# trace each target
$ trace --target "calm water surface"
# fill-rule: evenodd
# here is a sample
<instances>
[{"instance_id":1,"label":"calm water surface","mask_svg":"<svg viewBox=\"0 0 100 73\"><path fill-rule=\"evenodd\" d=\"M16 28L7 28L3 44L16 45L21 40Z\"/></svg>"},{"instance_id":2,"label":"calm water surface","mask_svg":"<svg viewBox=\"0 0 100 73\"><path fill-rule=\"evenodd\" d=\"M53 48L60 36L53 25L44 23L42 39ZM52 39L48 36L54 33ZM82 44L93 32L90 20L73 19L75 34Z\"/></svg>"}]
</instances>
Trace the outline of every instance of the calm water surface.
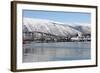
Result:
<instances>
[{"instance_id":1,"label":"calm water surface","mask_svg":"<svg viewBox=\"0 0 100 73\"><path fill-rule=\"evenodd\" d=\"M23 47L23 62L39 62L54 61L60 61L67 60L65 61L70 60L83 60L90 59L91 57L91 43L89 42L64 42L50 43L37 43L33 42L29 44L24 44Z\"/></svg>"}]
</instances>

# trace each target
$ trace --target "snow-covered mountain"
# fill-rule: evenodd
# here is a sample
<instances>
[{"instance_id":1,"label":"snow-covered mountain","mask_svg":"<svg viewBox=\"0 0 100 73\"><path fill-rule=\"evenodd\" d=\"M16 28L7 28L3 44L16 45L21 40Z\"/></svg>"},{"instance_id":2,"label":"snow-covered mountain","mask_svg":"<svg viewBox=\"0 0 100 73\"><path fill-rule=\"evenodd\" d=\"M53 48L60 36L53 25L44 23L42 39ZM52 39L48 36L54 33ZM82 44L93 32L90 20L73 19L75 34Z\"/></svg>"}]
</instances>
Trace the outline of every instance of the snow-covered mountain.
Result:
<instances>
[{"instance_id":1,"label":"snow-covered mountain","mask_svg":"<svg viewBox=\"0 0 100 73\"><path fill-rule=\"evenodd\" d=\"M90 26L78 25L74 27L76 29L84 34L91 34L91 27Z\"/></svg>"},{"instance_id":2,"label":"snow-covered mountain","mask_svg":"<svg viewBox=\"0 0 100 73\"><path fill-rule=\"evenodd\" d=\"M88 26L80 26L82 25L78 26L73 26L69 24L63 23L58 22L50 20L39 19L27 18L23 18L23 32L41 32L50 34L58 36L66 36L64 37L71 36L76 36L78 34L79 35L83 33L91 33L91 28Z\"/></svg>"}]
</instances>

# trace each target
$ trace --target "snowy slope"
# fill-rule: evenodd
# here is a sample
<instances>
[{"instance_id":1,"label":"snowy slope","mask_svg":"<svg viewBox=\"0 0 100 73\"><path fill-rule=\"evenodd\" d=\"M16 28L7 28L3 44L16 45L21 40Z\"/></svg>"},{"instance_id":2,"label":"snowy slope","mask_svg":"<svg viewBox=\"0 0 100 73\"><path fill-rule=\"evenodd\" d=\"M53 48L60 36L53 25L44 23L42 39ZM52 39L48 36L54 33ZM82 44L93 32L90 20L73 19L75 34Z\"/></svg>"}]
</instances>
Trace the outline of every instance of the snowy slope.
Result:
<instances>
[{"instance_id":1,"label":"snowy slope","mask_svg":"<svg viewBox=\"0 0 100 73\"><path fill-rule=\"evenodd\" d=\"M77 26L73 27L84 34L90 34L91 32L91 28L88 26L79 25Z\"/></svg>"},{"instance_id":2,"label":"snowy slope","mask_svg":"<svg viewBox=\"0 0 100 73\"><path fill-rule=\"evenodd\" d=\"M87 30L89 29L82 26L80 27L76 26L78 27L73 26L75 27L71 26L69 25L71 24L68 24L57 22L50 20L38 19L28 18L24 18L23 21L23 32L29 31L32 32L37 31L35 32L40 32L52 34L58 36L66 36L64 37L69 36L75 36L76 34L80 34L84 32L88 32L86 31L90 32L90 30Z\"/></svg>"}]
</instances>

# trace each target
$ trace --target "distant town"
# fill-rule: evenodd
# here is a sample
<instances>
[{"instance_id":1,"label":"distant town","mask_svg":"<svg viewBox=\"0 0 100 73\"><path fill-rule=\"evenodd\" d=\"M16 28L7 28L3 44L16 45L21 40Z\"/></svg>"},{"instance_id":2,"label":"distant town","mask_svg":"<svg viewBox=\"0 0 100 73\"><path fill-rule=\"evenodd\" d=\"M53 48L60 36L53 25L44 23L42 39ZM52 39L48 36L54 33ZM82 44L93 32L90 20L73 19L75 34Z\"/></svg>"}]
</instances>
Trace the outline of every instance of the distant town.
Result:
<instances>
[{"instance_id":1,"label":"distant town","mask_svg":"<svg viewBox=\"0 0 100 73\"><path fill-rule=\"evenodd\" d=\"M91 28L90 26L86 26L82 25L72 26L69 24L56 22L49 20L36 19L28 18L24 18L23 24L22 29L23 27L23 43L26 44L24 43L35 42L39 42L37 43L42 42L47 42L45 43L54 42L76 42L76 41L78 42L91 41Z\"/></svg>"}]
</instances>

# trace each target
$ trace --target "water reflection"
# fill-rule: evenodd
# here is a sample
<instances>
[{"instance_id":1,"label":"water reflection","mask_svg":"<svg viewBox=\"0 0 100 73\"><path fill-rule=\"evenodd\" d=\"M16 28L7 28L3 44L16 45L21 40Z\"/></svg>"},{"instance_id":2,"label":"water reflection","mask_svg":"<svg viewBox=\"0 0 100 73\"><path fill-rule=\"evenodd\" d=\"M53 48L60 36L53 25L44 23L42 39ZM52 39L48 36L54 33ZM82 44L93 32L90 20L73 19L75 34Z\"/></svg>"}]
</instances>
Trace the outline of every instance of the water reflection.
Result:
<instances>
[{"instance_id":1,"label":"water reflection","mask_svg":"<svg viewBox=\"0 0 100 73\"><path fill-rule=\"evenodd\" d=\"M90 59L91 55L90 57L90 42L64 42L50 43L36 43L32 42L31 44L24 44L23 47L23 62L37 62L50 61L54 61L69 60L77 60L86 59Z\"/></svg>"}]
</instances>

